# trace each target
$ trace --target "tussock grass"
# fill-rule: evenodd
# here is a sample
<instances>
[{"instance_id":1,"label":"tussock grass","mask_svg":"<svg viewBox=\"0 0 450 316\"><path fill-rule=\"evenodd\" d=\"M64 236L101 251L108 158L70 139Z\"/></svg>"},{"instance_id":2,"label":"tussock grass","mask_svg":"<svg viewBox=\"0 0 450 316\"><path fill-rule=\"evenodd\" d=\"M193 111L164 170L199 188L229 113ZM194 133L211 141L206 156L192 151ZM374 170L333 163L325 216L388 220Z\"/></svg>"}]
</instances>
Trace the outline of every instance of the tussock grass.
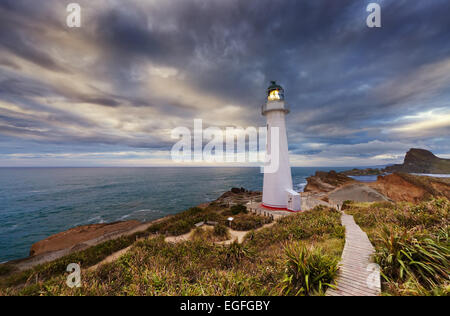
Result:
<instances>
[{"instance_id":1,"label":"tussock grass","mask_svg":"<svg viewBox=\"0 0 450 316\"><path fill-rule=\"evenodd\" d=\"M336 277L338 272L338 258L325 254L321 248L317 248L309 249L305 246L299 243L293 243L286 246L285 251L287 259L285 264L286 266L285 275L280 287L281 293L288 295L324 295L326 287L333 286L331 284Z\"/></svg>"},{"instance_id":2,"label":"tussock grass","mask_svg":"<svg viewBox=\"0 0 450 316\"><path fill-rule=\"evenodd\" d=\"M449 273L450 269L450 244L449 240L450 202L444 198L439 198L417 204L405 203L376 203L369 205L347 204L346 212L354 216L355 220L363 229L367 231L370 239L376 248L376 262L381 265L383 280L383 290L386 295L450 295Z\"/></svg>"}]
</instances>

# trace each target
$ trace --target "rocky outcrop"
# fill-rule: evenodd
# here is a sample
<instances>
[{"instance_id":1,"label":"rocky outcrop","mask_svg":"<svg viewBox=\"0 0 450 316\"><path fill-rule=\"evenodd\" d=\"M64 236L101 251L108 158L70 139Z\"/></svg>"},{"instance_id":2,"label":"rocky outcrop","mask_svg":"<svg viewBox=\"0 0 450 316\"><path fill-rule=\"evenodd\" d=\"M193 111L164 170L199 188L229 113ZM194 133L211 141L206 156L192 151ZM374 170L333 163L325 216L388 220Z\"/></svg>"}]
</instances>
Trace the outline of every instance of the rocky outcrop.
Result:
<instances>
[{"instance_id":1,"label":"rocky outcrop","mask_svg":"<svg viewBox=\"0 0 450 316\"><path fill-rule=\"evenodd\" d=\"M345 175L338 173L334 171L327 172L317 171L314 176L307 178L307 184L303 192L308 192L323 193L330 192L342 185L348 183L356 181L350 178Z\"/></svg>"},{"instance_id":2,"label":"rocky outcrop","mask_svg":"<svg viewBox=\"0 0 450 316\"><path fill-rule=\"evenodd\" d=\"M446 159L440 158L436 156L431 152L427 150L421 149L410 149L405 156L404 163L400 165L395 165L386 167L384 171L390 173L396 172L411 173L440 174L450 174L450 159Z\"/></svg>"},{"instance_id":3,"label":"rocky outcrop","mask_svg":"<svg viewBox=\"0 0 450 316\"><path fill-rule=\"evenodd\" d=\"M348 170L340 173L348 176L366 176L383 175L384 173L384 171L380 169L366 168L368 169L360 169L354 168L356 169Z\"/></svg>"},{"instance_id":4,"label":"rocky outcrop","mask_svg":"<svg viewBox=\"0 0 450 316\"><path fill-rule=\"evenodd\" d=\"M46 253L53 252L65 249L70 249L74 251L84 248L84 243L97 238L105 238L109 235L119 234L123 232L131 230L142 224L138 221L128 221L124 222L119 222L107 224L96 224L76 227L60 233L51 236L32 245L30 252L30 256L34 256Z\"/></svg>"}]
</instances>

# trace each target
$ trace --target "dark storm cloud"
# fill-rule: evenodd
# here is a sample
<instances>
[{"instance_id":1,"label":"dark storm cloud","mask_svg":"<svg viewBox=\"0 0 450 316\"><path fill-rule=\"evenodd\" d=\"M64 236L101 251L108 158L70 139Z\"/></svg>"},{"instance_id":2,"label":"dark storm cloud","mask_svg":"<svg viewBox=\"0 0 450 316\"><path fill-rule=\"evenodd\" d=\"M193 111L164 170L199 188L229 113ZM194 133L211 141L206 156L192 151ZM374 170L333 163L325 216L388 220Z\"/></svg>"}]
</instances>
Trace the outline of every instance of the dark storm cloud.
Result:
<instances>
[{"instance_id":1,"label":"dark storm cloud","mask_svg":"<svg viewBox=\"0 0 450 316\"><path fill-rule=\"evenodd\" d=\"M426 1L379 1L382 7L382 29L370 29L365 25L368 1L352 0L335 1L287 0L275 2L267 0L237 1L192 0L180 1L129 1L126 6L113 1L79 2L88 15L81 29L60 34L49 39L46 34L62 28L65 16L64 5L53 1L8 1L0 2L0 54L2 50L54 73L91 79L88 87L55 84L55 80L45 82L19 75L22 65L18 61L0 55L0 67L9 70L0 76L0 99L15 104L29 104L31 98L56 98L74 106L81 103L119 110L125 107L151 109L149 126L130 127L131 121L118 125L125 132L132 128L135 134L110 135L100 122L90 122L92 133L75 135L70 131L57 128L51 136L45 134L36 136L40 141L59 142L58 133L68 142L92 144L98 143L150 148L169 148L171 143L155 131L153 122L190 122L194 117L215 116L231 125L237 124L231 115L220 111L228 104L236 105L243 109L239 117L249 125L262 125L263 119L258 112L269 80L277 80L284 86L292 112L288 118L290 146L293 153L303 155L333 155L316 144L330 145L336 153L358 157L374 156L410 146L428 145L439 153L450 152L444 142L449 139L446 121L431 127L425 124L417 124L417 133L411 134L408 126L441 113L449 116L450 76L443 70L450 66L450 3L444 0ZM95 55L97 62L87 65L61 61L48 46L64 46L71 35L84 45L77 47L80 61ZM166 95L153 93L157 89L147 82L149 74L144 71L149 64L159 69L154 77L161 76ZM21 136L16 115L3 116L3 134ZM78 128L84 118L68 113ZM148 142L134 136L143 132L150 133ZM21 134L27 140L35 130L29 129ZM412 119L407 116L429 112L433 113ZM193 95L191 99L180 97L186 90ZM35 118L23 118L27 128ZM45 119L39 119L39 128L45 128ZM406 126L404 130L392 131L402 124ZM181 86L175 84L166 77L174 78ZM219 100L212 105L206 102L211 99ZM209 99L200 99L201 94L209 95ZM105 118L112 112L104 111Z\"/></svg>"},{"instance_id":2,"label":"dark storm cloud","mask_svg":"<svg viewBox=\"0 0 450 316\"><path fill-rule=\"evenodd\" d=\"M383 6L383 28L372 30L365 27L365 1L284 1L276 5L269 1L230 1L225 4L215 1L185 1L165 5L165 14L137 12L131 8L120 11L115 10L105 13L99 21L99 36L115 53L120 52L127 58L134 55L143 55L158 63L183 67L189 74L189 78L201 89L214 92L229 99L255 105L262 99L262 92L269 79L278 79L283 82L294 107L304 108L329 107L336 111L331 118L328 113L313 123L346 119L345 109L352 110L358 119L372 117L379 107L393 107L403 103L401 98L385 105L376 99L369 100L367 91L357 92L365 84L372 86L410 69L450 56L450 46L448 38L450 4L444 0L426 4L403 1L386 2ZM192 59L199 56L209 66L205 72L196 72L197 64L192 64ZM255 73L260 73L265 81L253 82ZM164 21L170 19L174 24L172 28L166 30ZM147 25L152 22L155 26L151 29Z\"/></svg>"},{"instance_id":3,"label":"dark storm cloud","mask_svg":"<svg viewBox=\"0 0 450 316\"><path fill-rule=\"evenodd\" d=\"M0 46L14 54L41 66L56 71L64 71L64 68L57 64L52 58L41 49L38 41L33 42L29 35L43 31L43 29L30 27L29 21L39 19L41 23L48 25L58 25L55 20L51 18L45 10L51 7L43 3L35 6L32 1L17 1L3 0L0 4Z\"/></svg>"}]
</instances>

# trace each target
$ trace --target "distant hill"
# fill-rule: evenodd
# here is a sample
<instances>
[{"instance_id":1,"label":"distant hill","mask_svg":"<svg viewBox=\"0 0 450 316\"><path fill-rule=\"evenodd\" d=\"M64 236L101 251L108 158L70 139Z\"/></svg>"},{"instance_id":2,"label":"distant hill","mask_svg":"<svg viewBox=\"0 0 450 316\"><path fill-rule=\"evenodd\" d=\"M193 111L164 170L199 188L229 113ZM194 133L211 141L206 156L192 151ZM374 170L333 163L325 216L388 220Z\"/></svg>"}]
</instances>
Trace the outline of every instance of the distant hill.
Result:
<instances>
[{"instance_id":1,"label":"distant hill","mask_svg":"<svg viewBox=\"0 0 450 316\"><path fill-rule=\"evenodd\" d=\"M390 173L394 172L415 173L438 174L450 174L450 159L446 159L440 158L436 156L431 152L427 150L421 149L415 149L413 148L408 151L405 157L403 164L400 164L386 167L384 171Z\"/></svg>"}]
</instances>

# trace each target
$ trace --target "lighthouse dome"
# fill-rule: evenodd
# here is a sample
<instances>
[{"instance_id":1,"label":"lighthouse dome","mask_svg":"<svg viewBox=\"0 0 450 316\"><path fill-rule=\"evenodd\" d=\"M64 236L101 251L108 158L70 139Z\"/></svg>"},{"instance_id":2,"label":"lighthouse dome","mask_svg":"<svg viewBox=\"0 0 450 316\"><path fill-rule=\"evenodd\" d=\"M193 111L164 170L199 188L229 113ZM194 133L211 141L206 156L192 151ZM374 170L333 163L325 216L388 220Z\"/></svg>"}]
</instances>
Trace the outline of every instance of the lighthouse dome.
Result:
<instances>
[{"instance_id":1,"label":"lighthouse dome","mask_svg":"<svg viewBox=\"0 0 450 316\"><path fill-rule=\"evenodd\" d=\"M281 86L276 83L276 81L271 81L271 85L268 87L267 92L267 96L269 101L273 101L284 100L284 90Z\"/></svg>"}]
</instances>

